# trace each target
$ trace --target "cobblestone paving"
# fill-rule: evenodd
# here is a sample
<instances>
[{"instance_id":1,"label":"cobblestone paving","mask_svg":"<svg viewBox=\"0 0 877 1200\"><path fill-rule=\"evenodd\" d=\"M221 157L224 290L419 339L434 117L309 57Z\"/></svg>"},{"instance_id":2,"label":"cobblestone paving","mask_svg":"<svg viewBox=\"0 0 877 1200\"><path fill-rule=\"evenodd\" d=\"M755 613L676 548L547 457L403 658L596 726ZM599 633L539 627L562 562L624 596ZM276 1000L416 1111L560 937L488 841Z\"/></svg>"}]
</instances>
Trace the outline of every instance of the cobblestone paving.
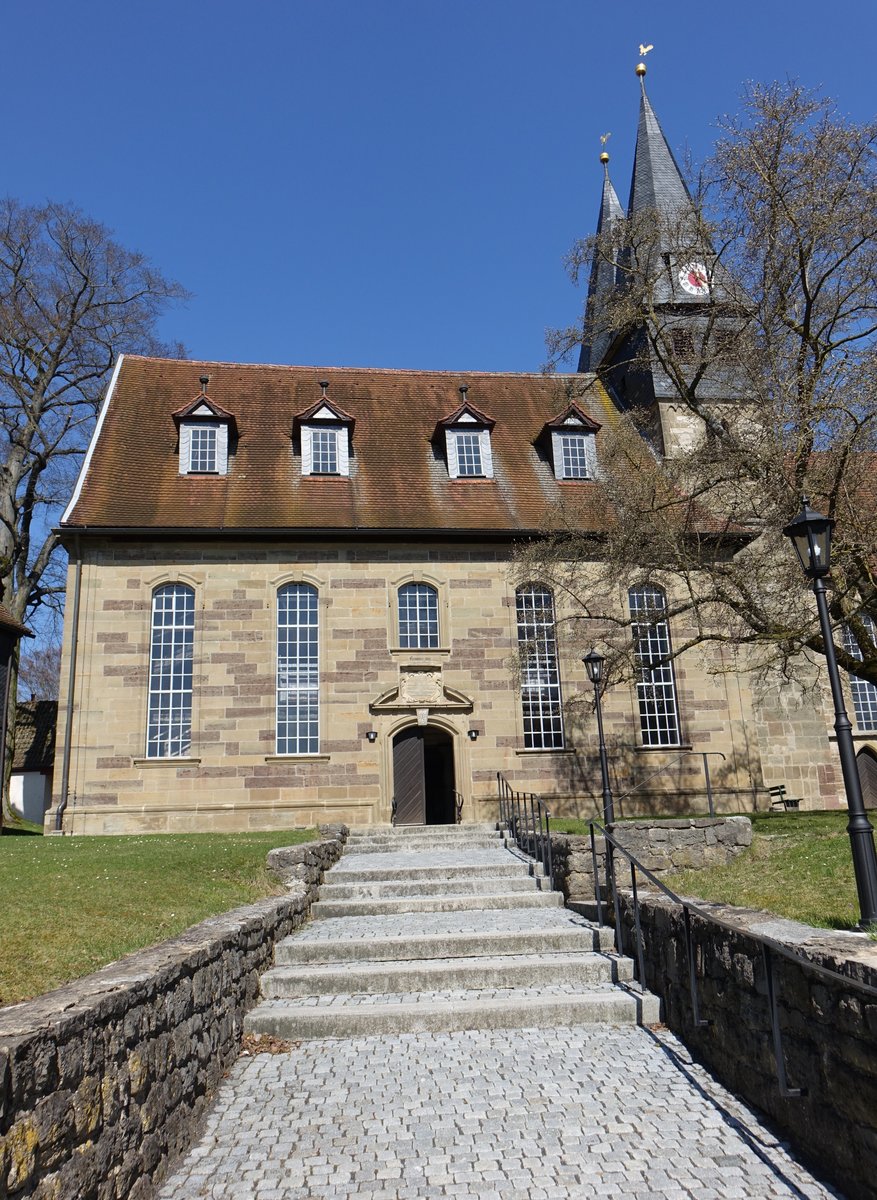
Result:
<instances>
[{"instance_id":1,"label":"cobblestone paving","mask_svg":"<svg viewBox=\"0 0 877 1200\"><path fill-rule=\"evenodd\" d=\"M552 1031L486 1032L428 1035L413 1034L308 1042L288 1053L241 1058L222 1087L201 1140L158 1194L158 1200L292 1200L296 1198L419 1200L432 1197L471 1197L480 1200L555 1200L613 1197L659 1200L766 1200L781 1198L819 1200L840 1195L815 1181L741 1103L720 1088L671 1035L633 1027L575 1027Z\"/></svg>"},{"instance_id":2,"label":"cobblestone paving","mask_svg":"<svg viewBox=\"0 0 877 1200\"><path fill-rule=\"evenodd\" d=\"M412 938L434 934L448 935L459 934L580 928L586 930L594 928L587 920L563 908L545 907L530 909L494 910L465 910L445 913L439 912L402 913L356 917L322 918L314 920L294 934L295 942L319 940L365 941L377 937L399 937Z\"/></svg>"}]
</instances>

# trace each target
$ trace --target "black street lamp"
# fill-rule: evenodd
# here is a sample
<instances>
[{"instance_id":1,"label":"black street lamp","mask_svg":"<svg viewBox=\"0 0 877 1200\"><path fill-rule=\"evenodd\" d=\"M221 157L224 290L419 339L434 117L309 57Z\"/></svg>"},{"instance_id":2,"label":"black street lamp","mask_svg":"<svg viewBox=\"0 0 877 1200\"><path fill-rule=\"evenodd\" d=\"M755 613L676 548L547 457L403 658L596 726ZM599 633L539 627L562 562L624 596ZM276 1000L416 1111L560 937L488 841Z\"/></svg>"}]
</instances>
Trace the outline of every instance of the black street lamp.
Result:
<instances>
[{"instance_id":1,"label":"black street lamp","mask_svg":"<svg viewBox=\"0 0 877 1200\"><path fill-rule=\"evenodd\" d=\"M606 659L593 649L582 659L589 679L594 686L595 704L598 728L599 752L602 782L603 808L604 821L606 825L614 824L614 805L609 778L607 753L603 727L600 688Z\"/></svg>"},{"instance_id":2,"label":"black street lamp","mask_svg":"<svg viewBox=\"0 0 877 1200\"><path fill-rule=\"evenodd\" d=\"M810 509L807 497L803 497L801 513L783 529L783 533L791 539L805 576L811 580L816 599L835 712L835 728L849 815L847 829L850 839L855 877L863 928L877 923L877 860L872 829L864 807L850 721L846 712L833 641L824 579L830 568L831 533L835 522Z\"/></svg>"}]
</instances>

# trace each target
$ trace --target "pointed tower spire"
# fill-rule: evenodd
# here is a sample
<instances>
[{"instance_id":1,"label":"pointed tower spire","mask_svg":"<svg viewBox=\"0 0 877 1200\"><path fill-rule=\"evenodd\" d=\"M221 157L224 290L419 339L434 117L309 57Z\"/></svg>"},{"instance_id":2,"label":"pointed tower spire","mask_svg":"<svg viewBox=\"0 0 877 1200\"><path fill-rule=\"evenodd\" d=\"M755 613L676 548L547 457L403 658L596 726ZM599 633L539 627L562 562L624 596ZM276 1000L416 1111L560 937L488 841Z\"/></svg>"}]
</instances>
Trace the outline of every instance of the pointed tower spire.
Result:
<instances>
[{"instance_id":1,"label":"pointed tower spire","mask_svg":"<svg viewBox=\"0 0 877 1200\"><path fill-rule=\"evenodd\" d=\"M645 209L658 209L666 213L691 207L691 197L676 161L648 98L645 87L646 65L641 61L635 69L641 83L641 98L638 130L628 209L629 217Z\"/></svg>"},{"instance_id":2,"label":"pointed tower spire","mask_svg":"<svg viewBox=\"0 0 877 1200\"><path fill-rule=\"evenodd\" d=\"M582 345L578 367L579 372L590 371L598 366L609 345L609 334L599 329L599 316L607 296L616 288L616 269L612 262L606 260L597 248L594 253L590 276L586 312L586 332ZM605 172L596 232L598 239L603 232L608 232L615 221L624 219L624 212L610 179L608 166L609 154L604 149L599 158ZM608 134L601 139L604 145Z\"/></svg>"}]
</instances>

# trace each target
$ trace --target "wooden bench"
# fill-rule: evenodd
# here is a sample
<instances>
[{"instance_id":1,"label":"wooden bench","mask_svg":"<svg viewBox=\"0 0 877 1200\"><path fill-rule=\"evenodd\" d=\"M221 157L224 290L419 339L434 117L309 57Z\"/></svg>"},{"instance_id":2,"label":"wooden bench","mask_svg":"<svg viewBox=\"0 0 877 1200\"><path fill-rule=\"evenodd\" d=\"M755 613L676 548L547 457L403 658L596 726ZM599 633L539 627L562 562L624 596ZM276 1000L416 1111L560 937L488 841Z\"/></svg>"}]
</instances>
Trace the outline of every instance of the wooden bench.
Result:
<instances>
[{"instance_id":1,"label":"wooden bench","mask_svg":"<svg viewBox=\"0 0 877 1200\"><path fill-rule=\"evenodd\" d=\"M781 784L770 787L767 790L770 797L770 809L781 808L784 810L798 810L801 802L800 798L791 798L786 795L786 786Z\"/></svg>"}]
</instances>

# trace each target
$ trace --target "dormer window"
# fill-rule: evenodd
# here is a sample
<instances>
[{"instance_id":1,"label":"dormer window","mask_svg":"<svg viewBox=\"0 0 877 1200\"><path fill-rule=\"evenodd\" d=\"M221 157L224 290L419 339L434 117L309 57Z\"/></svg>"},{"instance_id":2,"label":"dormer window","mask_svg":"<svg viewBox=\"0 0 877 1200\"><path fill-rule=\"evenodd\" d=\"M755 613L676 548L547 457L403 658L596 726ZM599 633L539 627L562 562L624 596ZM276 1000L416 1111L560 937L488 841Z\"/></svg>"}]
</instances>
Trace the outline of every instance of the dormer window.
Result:
<instances>
[{"instance_id":1,"label":"dormer window","mask_svg":"<svg viewBox=\"0 0 877 1200\"><path fill-rule=\"evenodd\" d=\"M335 476L348 477L350 473L350 450L355 420L327 398L328 383L321 383L322 399L309 409L294 418L294 438L298 440L300 447L302 476Z\"/></svg>"},{"instance_id":2,"label":"dormer window","mask_svg":"<svg viewBox=\"0 0 877 1200\"><path fill-rule=\"evenodd\" d=\"M455 479L494 478L491 433L495 422L468 402L467 395L468 388L464 386L459 389L464 402L451 415L438 423L432 439L437 442L443 434L449 478Z\"/></svg>"},{"instance_id":3,"label":"dormer window","mask_svg":"<svg viewBox=\"0 0 877 1200\"><path fill-rule=\"evenodd\" d=\"M550 448L551 458L555 478L560 481L593 480L596 476L596 434L600 426L575 404L571 404L565 411L544 426L537 440L546 449Z\"/></svg>"},{"instance_id":4,"label":"dormer window","mask_svg":"<svg viewBox=\"0 0 877 1200\"><path fill-rule=\"evenodd\" d=\"M185 475L226 475L228 471L229 447L236 434L236 423L233 414L220 407L206 393L209 376L202 376L200 380L202 391L193 401L172 415L179 432L179 473Z\"/></svg>"}]
</instances>

